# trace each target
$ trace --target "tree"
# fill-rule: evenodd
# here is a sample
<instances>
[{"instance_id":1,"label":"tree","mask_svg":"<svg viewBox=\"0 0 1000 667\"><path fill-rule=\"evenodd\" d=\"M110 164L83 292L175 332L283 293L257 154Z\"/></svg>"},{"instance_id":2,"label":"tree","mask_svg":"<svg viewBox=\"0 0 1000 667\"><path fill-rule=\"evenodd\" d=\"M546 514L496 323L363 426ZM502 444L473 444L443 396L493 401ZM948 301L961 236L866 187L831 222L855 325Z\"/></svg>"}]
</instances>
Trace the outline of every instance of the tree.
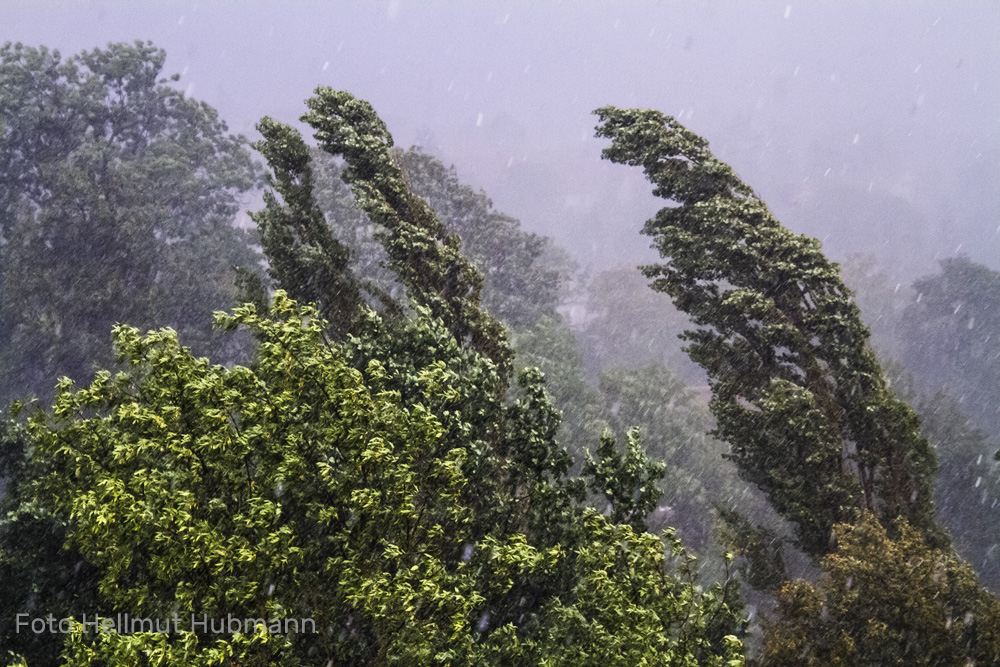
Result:
<instances>
[{"instance_id":1,"label":"tree","mask_svg":"<svg viewBox=\"0 0 1000 667\"><path fill-rule=\"evenodd\" d=\"M614 368L642 368L661 364L672 372L680 374L687 383L694 385L704 385L706 381L703 371L688 358L678 337L688 323L686 316L675 308L666 295L654 292L648 288L647 282L633 265L600 272L586 280L586 316L578 326L580 342L588 368L596 374Z\"/></svg>"},{"instance_id":2,"label":"tree","mask_svg":"<svg viewBox=\"0 0 1000 667\"><path fill-rule=\"evenodd\" d=\"M6 416L0 422L0 581L3 585L0 600L0 615L7 620L0 627L0 663L9 665L19 655L31 655L33 665L57 665L61 646L50 637L17 630L17 614L43 615L51 613L61 618L84 609L96 608L97 594L94 570L77 551L64 549L67 522L44 504L34 500L31 482L45 473L37 458L30 456L30 440L22 425Z\"/></svg>"},{"instance_id":3,"label":"tree","mask_svg":"<svg viewBox=\"0 0 1000 667\"><path fill-rule=\"evenodd\" d=\"M613 141L602 155L610 161L643 167L657 194L678 204L661 210L643 229L668 263L642 267L654 290L666 292L700 329L684 333L690 356L708 372L713 393L710 407L717 420L716 434L731 445L731 456L744 479L760 487L777 511L795 526L799 547L815 557L829 552L833 525L852 521L861 511L872 511L889 527L902 516L937 545L947 541L934 519L932 484L935 463L932 449L919 432L919 421L910 409L891 395L873 352L867 347L868 333L835 266L822 255L818 241L794 234L779 225L756 194L708 150L707 143L670 117L656 111L604 108L596 111L601 121L596 133Z\"/></svg>"},{"instance_id":4,"label":"tree","mask_svg":"<svg viewBox=\"0 0 1000 667\"><path fill-rule=\"evenodd\" d=\"M901 360L931 394L943 389L961 399L965 409L974 417L980 429L995 433L999 424L998 413L1000 406L1000 355L995 344L1000 335L1000 273L962 257L941 260L941 273L915 281L913 287L918 297L906 308L904 333L906 344Z\"/></svg>"},{"instance_id":5,"label":"tree","mask_svg":"<svg viewBox=\"0 0 1000 667\"><path fill-rule=\"evenodd\" d=\"M558 302L560 283L568 277L564 275L566 260L558 261L556 249L551 239L520 230L520 221L494 210L491 200L482 191L478 192L460 182L454 167L448 168L431 156L411 148L405 152L397 151L395 157L411 189L418 195L426 199L444 225L463 240L463 251L484 276L483 306L510 329L523 329L536 323L541 315L553 315Z\"/></svg>"},{"instance_id":6,"label":"tree","mask_svg":"<svg viewBox=\"0 0 1000 667\"><path fill-rule=\"evenodd\" d=\"M722 549L715 538L718 508L736 505L762 518L769 508L749 486L737 478L735 467L723 458L725 445L707 434L714 424L701 399L667 368L656 365L639 369L617 368L605 371L599 378L601 413L612 433L623 433L632 428L639 428L644 450L652 460L665 464L664 492L656 516L650 518L651 527L658 528L669 525L675 528L687 547L702 555L721 553Z\"/></svg>"},{"instance_id":7,"label":"tree","mask_svg":"<svg viewBox=\"0 0 1000 667\"><path fill-rule=\"evenodd\" d=\"M996 664L1000 657L1000 602L981 589L971 568L947 550L933 549L919 532L904 522L897 527L898 536L892 540L880 523L869 514L853 525L839 524L835 530L835 548L823 561L824 578L815 586L801 581L787 584L778 595L778 620L769 626L759 664L765 667L812 665L931 665Z\"/></svg>"},{"instance_id":8,"label":"tree","mask_svg":"<svg viewBox=\"0 0 1000 667\"><path fill-rule=\"evenodd\" d=\"M911 404L921 417L922 432L934 446L939 464L935 482L935 499L941 521L952 536L955 550L975 568L984 584L995 591L1000 590L1000 556L997 545L1000 496L1000 475L993 455L997 446L964 410L964 405L942 389L931 395L922 393L913 377L896 364L887 364L887 375L897 395Z\"/></svg>"},{"instance_id":9,"label":"tree","mask_svg":"<svg viewBox=\"0 0 1000 667\"><path fill-rule=\"evenodd\" d=\"M50 467L34 491L69 522L68 541L98 570L100 598L114 610L159 619L205 613L211 618L313 618L319 633L193 632L189 625L169 634L74 633L62 653L66 664L134 664L141 659L179 665L237 664L362 663L532 664L572 659L586 663L739 664L739 643L732 635L735 599L728 587L699 595L679 544L670 540L667 554L658 538L612 522L586 508L555 516L563 544L539 546L537 536L497 522L489 534L477 536L464 464L475 453L459 444L429 406L452 400L447 357L417 370L404 381L417 385L421 400L405 405L389 386L403 381L391 365L372 360L363 373L352 367L350 347L324 343L324 323L311 308L300 308L279 292L267 319L248 306L219 321L225 327L249 326L258 342L254 368L213 366L182 348L171 330L142 336L133 328L119 327L114 334L124 371L116 375L102 371L87 389L62 382L51 417L36 411L30 423L40 459ZM413 330L460 355L448 329L421 308ZM551 589L553 576L564 584L539 600L507 599L527 581L539 584L538 594ZM672 575L668 561L671 552L683 565ZM601 469L617 477L613 463Z\"/></svg>"},{"instance_id":10,"label":"tree","mask_svg":"<svg viewBox=\"0 0 1000 667\"><path fill-rule=\"evenodd\" d=\"M200 350L233 356L236 351L219 349L207 324L214 309L233 304L233 264L255 271L260 258L251 249L249 232L232 227L243 194L254 186L259 177L242 137L230 135L213 108L186 96L160 77L165 54L148 43L131 44L116 44L63 59L58 52L8 44L0 48L0 242L5 250L0 265L0 320L0 364L7 379L0 395L48 394L61 373L83 380L95 367L108 364L108 333L115 322L127 321L140 326L172 325Z\"/></svg>"}]
</instances>

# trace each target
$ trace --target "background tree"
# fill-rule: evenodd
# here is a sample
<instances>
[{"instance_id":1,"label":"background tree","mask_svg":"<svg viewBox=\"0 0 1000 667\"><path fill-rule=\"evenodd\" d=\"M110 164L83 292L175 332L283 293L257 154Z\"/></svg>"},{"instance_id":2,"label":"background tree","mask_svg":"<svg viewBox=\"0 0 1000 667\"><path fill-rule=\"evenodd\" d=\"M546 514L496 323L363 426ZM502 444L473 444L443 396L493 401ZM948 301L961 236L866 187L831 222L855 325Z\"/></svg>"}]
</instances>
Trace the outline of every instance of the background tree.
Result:
<instances>
[{"instance_id":1,"label":"background tree","mask_svg":"<svg viewBox=\"0 0 1000 667\"><path fill-rule=\"evenodd\" d=\"M1000 355L996 342L1000 336L1000 273L962 257L941 260L941 272L915 281L912 287L917 296L906 309L904 318L906 347L900 359L930 393L943 389L961 399L964 409L974 418L981 429L994 434L1000 426Z\"/></svg>"},{"instance_id":2,"label":"background tree","mask_svg":"<svg viewBox=\"0 0 1000 667\"><path fill-rule=\"evenodd\" d=\"M580 344L588 370L595 375L612 368L643 368L655 365L662 366L679 375L689 385L704 386L707 382L704 372L683 352L683 343L677 338L688 324L687 316L675 308L667 296L650 290L645 279L632 265L603 271L586 278L584 289L586 314L578 324Z\"/></svg>"},{"instance_id":3,"label":"background tree","mask_svg":"<svg viewBox=\"0 0 1000 667\"><path fill-rule=\"evenodd\" d=\"M127 321L142 327L173 325L197 350L223 353L210 338L210 312L233 303L233 264L256 270L259 259L251 249L249 232L232 227L243 194L256 185L257 174L243 138L231 135L212 107L187 97L160 76L165 54L148 43L112 44L62 60L59 52L8 44L0 48L0 242L4 248L0 266L0 363L6 378L0 395L48 394L60 374L84 380L95 367L109 363L107 336L113 323Z\"/></svg>"},{"instance_id":4,"label":"background tree","mask_svg":"<svg viewBox=\"0 0 1000 667\"><path fill-rule=\"evenodd\" d=\"M930 304L922 293L891 278L868 257L853 257L845 266L845 279L857 292L857 302L866 321L872 326L874 343L895 393L920 414L922 434L934 445L939 468L935 480L935 499L941 521L953 538L956 551L975 568L984 584L995 591L1000 590L1000 556L996 544L1000 520L997 495L1000 472L993 455L1000 445L991 434L990 406L1000 403L1000 396L989 380L991 355L987 342L1000 331L990 327L991 312L970 316L966 308L975 307L982 311L999 282L995 273L960 258L944 262L948 269L915 282L932 293Z\"/></svg>"}]
</instances>

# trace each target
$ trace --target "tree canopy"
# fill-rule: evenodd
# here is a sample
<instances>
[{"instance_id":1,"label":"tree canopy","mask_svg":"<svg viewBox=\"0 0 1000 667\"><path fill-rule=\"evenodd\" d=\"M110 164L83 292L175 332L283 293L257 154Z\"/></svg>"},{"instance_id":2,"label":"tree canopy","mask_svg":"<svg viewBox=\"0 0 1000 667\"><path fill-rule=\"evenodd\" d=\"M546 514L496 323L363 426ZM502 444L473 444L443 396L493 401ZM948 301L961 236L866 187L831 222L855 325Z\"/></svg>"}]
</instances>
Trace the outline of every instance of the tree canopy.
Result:
<instances>
[{"instance_id":1,"label":"tree canopy","mask_svg":"<svg viewBox=\"0 0 1000 667\"><path fill-rule=\"evenodd\" d=\"M778 512L795 525L799 546L810 555L827 554L834 524L851 521L859 511L871 511L890 526L900 515L935 541L945 540L935 521L932 491L935 457L912 411L892 395L873 352L867 344L869 334L836 267L822 255L818 241L792 233L780 225L754 191L708 150L708 143L662 112L606 107L596 111L600 119L597 134L613 141L602 153L610 161L642 167L654 187L654 194L677 204L660 210L643 228L666 263L642 267L654 290L666 292L699 328L684 334L691 358L707 370L713 392L711 408L717 420L717 435L731 445L731 455L744 479L760 486Z\"/></svg>"},{"instance_id":2,"label":"tree canopy","mask_svg":"<svg viewBox=\"0 0 1000 667\"><path fill-rule=\"evenodd\" d=\"M48 395L60 374L85 381L96 368L110 363L108 336L112 325L126 321L142 327L173 325L197 350L228 354L211 338L210 313L233 304L233 264L254 272L260 259L251 249L249 232L232 227L243 195L255 185L259 176L242 137L231 135L212 107L186 96L161 75L165 53L148 43L110 45L64 59L58 52L9 43L0 48L0 284L0 366L8 379L0 394L8 399L29 394Z\"/></svg>"}]
</instances>

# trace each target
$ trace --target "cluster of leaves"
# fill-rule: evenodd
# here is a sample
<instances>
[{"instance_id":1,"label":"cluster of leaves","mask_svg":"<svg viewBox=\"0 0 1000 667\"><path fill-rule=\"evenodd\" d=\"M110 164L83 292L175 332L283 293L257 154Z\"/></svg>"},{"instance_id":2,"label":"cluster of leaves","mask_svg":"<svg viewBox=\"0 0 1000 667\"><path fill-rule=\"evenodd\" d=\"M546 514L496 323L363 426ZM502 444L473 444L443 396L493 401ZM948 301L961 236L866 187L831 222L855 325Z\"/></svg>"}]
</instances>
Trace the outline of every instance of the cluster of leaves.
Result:
<instances>
[{"instance_id":1,"label":"cluster of leaves","mask_svg":"<svg viewBox=\"0 0 1000 667\"><path fill-rule=\"evenodd\" d=\"M30 393L47 396L59 374L85 380L96 367L109 364L109 330L123 320L145 327L169 323L199 350L230 358L239 353L237 336L223 343L210 337L212 311L233 304L233 263L253 270L259 262L246 231L232 227L242 195L260 180L243 137L230 135L213 108L186 96L160 76L165 54L148 43L114 44L62 60L58 52L9 44L0 47L0 278L0 366L8 379L1 394L8 399Z\"/></svg>"},{"instance_id":2,"label":"cluster of leaves","mask_svg":"<svg viewBox=\"0 0 1000 667\"><path fill-rule=\"evenodd\" d=\"M891 539L882 525L869 514L852 525L840 524L835 531L836 548L823 559L823 578L815 585L800 581L785 584L777 596L777 620L769 625L759 663L763 667L814 665L932 665L995 664L1000 657L1000 602L980 588L974 570L948 551L931 548L920 533L903 522L897 526L897 536Z\"/></svg>"}]
</instances>

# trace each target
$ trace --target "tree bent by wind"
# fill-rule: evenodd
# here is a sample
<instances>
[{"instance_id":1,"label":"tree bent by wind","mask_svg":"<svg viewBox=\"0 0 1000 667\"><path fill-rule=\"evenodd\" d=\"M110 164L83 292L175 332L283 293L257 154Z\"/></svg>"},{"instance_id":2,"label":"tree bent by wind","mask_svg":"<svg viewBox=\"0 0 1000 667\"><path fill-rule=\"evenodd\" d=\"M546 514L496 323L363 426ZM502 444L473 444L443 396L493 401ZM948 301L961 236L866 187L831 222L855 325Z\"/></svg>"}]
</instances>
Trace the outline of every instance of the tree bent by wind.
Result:
<instances>
[{"instance_id":1,"label":"tree bent by wind","mask_svg":"<svg viewBox=\"0 0 1000 667\"><path fill-rule=\"evenodd\" d=\"M971 567L956 556L936 518L932 497L935 456L914 412L893 395L868 340L869 334L836 266L821 254L819 241L785 230L752 189L708 150L708 143L659 110L600 108L597 135L613 141L603 152L605 160L642 167L656 194L675 203L659 211L644 227L665 262L640 268L654 290L666 293L698 328L684 333L688 355L708 372L713 395L709 406L717 421L716 435L726 442L741 477L761 488L777 512L794 526L797 546L822 567L819 582L781 582L784 573L766 579L777 601L776 615L766 621L760 664L768 667L839 664L994 664L1000 657L1000 602L981 587ZM751 543L746 557L760 556L760 542L770 537L743 522Z\"/></svg>"}]
</instances>

